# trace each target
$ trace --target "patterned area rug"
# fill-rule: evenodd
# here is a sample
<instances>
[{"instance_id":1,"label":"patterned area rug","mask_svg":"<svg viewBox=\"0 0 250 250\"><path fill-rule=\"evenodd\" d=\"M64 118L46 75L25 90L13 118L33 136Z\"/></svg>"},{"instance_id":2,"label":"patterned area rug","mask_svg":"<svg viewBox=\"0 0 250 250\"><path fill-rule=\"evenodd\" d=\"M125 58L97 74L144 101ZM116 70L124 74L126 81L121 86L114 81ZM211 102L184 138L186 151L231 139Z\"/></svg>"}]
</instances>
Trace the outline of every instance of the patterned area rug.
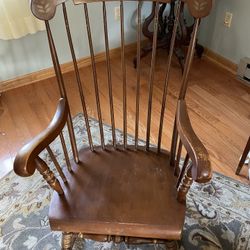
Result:
<instances>
[{"instance_id":1,"label":"patterned area rug","mask_svg":"<svg viewBox=\"0 0 250 250\"><path fill-rule=\"evenodd\" d=\"M180 249L204 249L223 249L227 250L236 249L241 250L246 249L250 249L250 187L214 172L213 180L208 184L204 185L193 184L187 198L187 209L185 222L182 239L180 243ZM45 250L60 249L60 240L61 236L60 232L51 232L50 229L47 215L52 192L46 183L37 172L30 178L20 178L12 172L0 181L0 249L16 249L21 250L25 249ZM146 250L165 249L164 245L133 245L127 246L124 244L104 243L94 242L89 240L83 241L79 239L76 243L74 249L99 250L133 250ZM79 147L83 147L87 145L87 136L83 124L83 118L80 113L74 120L74 126ZM61 146L58 140L55 140L51 146L56 155L59 162L64 165L64 158L61 153ZM95 144L99 144L99 129L97 121L90 120L94 140ZM105 126L104 130L105 134L106 143L111 142L111 130L109 126ZM43 152L40 156L53 168L51 161L47 153ZM117 131L117 135L118 141L122 142L122 136L121 132ZM128 137L129 144L133 144L133 137ZM69 144L69 139L66 132L65 135L68 146Z\"/></svg>"}]
</instances>

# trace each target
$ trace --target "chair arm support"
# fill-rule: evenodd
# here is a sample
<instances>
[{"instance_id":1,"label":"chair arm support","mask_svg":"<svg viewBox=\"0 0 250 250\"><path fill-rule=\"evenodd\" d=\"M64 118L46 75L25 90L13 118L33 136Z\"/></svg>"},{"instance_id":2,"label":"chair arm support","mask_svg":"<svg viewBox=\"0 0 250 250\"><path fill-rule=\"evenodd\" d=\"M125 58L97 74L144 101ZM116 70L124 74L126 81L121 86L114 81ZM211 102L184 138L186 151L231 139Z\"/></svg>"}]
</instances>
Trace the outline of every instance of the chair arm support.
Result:
<instances>
[{"instance_id":1,"label":"chair arm support","mask_svg":"<svg viewBox=\"0 0 250 250\"><path fill-rule=\"evenodd\" d=\"M186 104L184 100L178 100L177 112L176 123L179 136L182 143L190 157L192 161L192 169L191 171L192 175L192 179L197 182L202 183L208 182L212 176L212 171L208 153L206 149L202 143L196 135L191 125L187 110Z\"/></svg>"},{"instance_id":2,"label":"chair arm support","mask_svg":"<svg viewBox=\"0 0 250 250\"><path fill-rule=\"evenodd\" d=\"M33 175L37 167L37 163L36 161L40 152L44 150L59 134L62 130L67 120L69 113L69 108L66 100L61 98L59 101L56 112L51 122L48 127L24 146L22 148L17 154L14 161L14 172L20 176L27 177Z\"/></svg>"}]
</instances>

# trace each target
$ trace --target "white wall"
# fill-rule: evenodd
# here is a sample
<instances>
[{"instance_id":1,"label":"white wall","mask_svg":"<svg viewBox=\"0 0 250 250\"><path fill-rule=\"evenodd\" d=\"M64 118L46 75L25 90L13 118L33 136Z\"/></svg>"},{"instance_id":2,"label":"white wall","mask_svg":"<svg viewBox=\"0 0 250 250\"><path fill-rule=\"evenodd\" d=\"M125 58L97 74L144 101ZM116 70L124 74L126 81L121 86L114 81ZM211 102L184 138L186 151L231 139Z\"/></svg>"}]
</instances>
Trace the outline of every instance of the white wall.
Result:
<instances>
[{"instance_id":1,"label":"white wall","mask_svg":"<svg viewBox=\"0 0 250 250\"><path fill-rule=\"evenodd\" d=\"M250 58L250 0L216 0L212 13L209 17L203 20L199 36L199 42L213 51L219 54L237 64L238 64L241 58L246 56ZM233 13L232 25L230 29L226 28L224 25L224 17L226 10Z\"/></svg>"},{"instance_id":2,"label":"white wall","mask_svg":"<svg viewBox=\"0 0 250 250\"><path fill-rule=\"evenodd\" d=\"M0 40L0 81L10 79L22 75L43 69L48 68L52 66L47 40L46 32L40 32L34 35L29 35L23 38L16 40L12 40L6 41ZM83 6L74 6L71 0L67 2L69 19L72 33L75 50L77 57L80 58L89 55L89 50L84 17ZM54 19L51 24L61 63L71 61L70 53L67 42L65 28L63 23L62 10L61 6L58 7L55 19ZM89 4L89 13L93 34L94 48L96 53L104 51L104 44L102 16L102 5L98 3ZM120 23L114 19L114 7L118 6L119 2L111 2L107 4L107 10L110 44L110 48L120 47ZM136 2L125 3L125 29L126 43L133 43L136 39L136 31L133 22L137 5ZM145 16L150 10L150 6L148 9L148 4L144 4L144 8Z\"/></svg>"},{"instance_id":3,"label":"white wall","mask_svg":"<svg viewBox=\"0 0 250 250\"><path fill-rule=\"evenodd\" d=\"M199 36L199 42L215 52L236 63L238 63L241 58L246 56L250 57L250 30L249 32L250 18L249 12L250 8L250 0L216 0L211 15L203 20L201 26ZM34 35L29 35L21 39L6 41L0 40L0 81L5 80L36 71L47 68L52 66L49 51L46 34L45 32L40 32ZM78 58L89 55L88 43L85 31L85 23L82 6L73 6L72 1L67 1L68 11L76 54ZM65 29L63 23L61 7L57 10L56 18L52 21L52 28L60 57L61 62L67 62L71 60L66 39ZM102 21L102 9L100 4L90 4L89 11L92 26L95 51L99 52L104 50L103 30ZM109 26L110 48L120 47L120 37L119 22L114 20L114 8L119 3L113 2L107 4L107 11ZM129 2L125 4L125 18L126 42L130 43L136 40L136 34L132 17L135 16L136 2ZM233 13L233 20L230 30L223 25L225 11L229 11ZM143 5L144 16L147 16L151 9L149 3Z\"/></svg>"}]
</instances>

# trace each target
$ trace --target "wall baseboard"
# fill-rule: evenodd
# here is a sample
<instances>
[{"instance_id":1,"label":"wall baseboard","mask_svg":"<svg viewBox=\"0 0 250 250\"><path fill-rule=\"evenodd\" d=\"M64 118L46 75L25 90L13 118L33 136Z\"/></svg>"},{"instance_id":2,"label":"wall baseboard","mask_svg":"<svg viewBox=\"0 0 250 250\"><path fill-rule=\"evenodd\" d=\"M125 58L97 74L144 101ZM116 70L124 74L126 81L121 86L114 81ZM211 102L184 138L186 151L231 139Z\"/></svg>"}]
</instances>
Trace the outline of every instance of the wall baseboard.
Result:
<instances>
[{"instance_id":1,"label":"wall baseboard","mask_svg":"<svg viewBox=\"0 0 250 250\"><path fill-rule=\"evenodd\" d=\"M6 91L27 85L44 80L51 78L55 76L54 68L53 67L35 72L28 74L12 79L4 81L0 81L0 93L6 92ZM90 66L91 64L91 60L90 56L87 57L78 59L77 61L79 69L85 67ZM74 71L74 69L73 62L69 62L61 65L61 69L63 74ZM106 55L105 51L95 55L95 59L96 63L101 62L106 60ZM121 55L121 48L119 47L120 48L111 49L110 52L110 58L112 58L117 57ZM127 53L128 52L136 51L136 43L131 43L133 44L126 45L125 49Z\"/></svg>"},{"instance_id":2,"label":"wall baseboard","mask_svg":"<svg viewBox=\"0 0 250 250\"><path fill-rule=\"evenodd\" d=\"M0 93L13 89L23 86L51 78L55 76L54 68L53 67L46 69L35 72L28 74L12 79L0 82ZM209 49L205 48L204 56L210 61L214 63L235 75L237 71L237 65L229 60L216 53ZM74 71L74 67L72 62L68 62L61 65L61 69L63 74ZM86 57L78 60L78 67L81 68L86 67L91 65L91 57ZM101 62L106 60L106 56L105 52L101 52L95 56L96 63ZM114 49L110 50L110 57L112 58L120 56L121 50L119 47ZM130 52L135 51L136 53L136 43L131 43L133 44L126 45L126 52Z\"/></svg>"},{"instance_id":3,"label":"wall baseboard","mask_svg":"<svg viewBox=\"0 0 250 250\"><path fill-rule=\"evenodd\" d=\"M235 75L237 74L237 68L238 68L237 64L234 63L228 59L222 56L207 48L205 48L204 55L208 60L216 64L220 67L223 68L228 71Z\"/></svg>"}]
</instances>

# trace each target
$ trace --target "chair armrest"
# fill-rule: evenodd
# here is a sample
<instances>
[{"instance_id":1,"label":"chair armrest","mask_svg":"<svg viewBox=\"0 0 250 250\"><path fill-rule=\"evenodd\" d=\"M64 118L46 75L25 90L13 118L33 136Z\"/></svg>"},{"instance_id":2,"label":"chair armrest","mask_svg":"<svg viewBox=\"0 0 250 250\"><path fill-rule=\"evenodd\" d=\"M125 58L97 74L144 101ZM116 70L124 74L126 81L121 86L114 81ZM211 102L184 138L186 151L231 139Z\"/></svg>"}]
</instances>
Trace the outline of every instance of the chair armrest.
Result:
<instances>
[{"instance_id":1,"label":"chair armrest","mask_svg":"<svg viewBox=\"0 0 250 250\"><path fill-rule=\"evenodd\" d=\"M66 100L61 98L59 101L56 112L51 122L48 127L24 146L22 148L17 154L14 161L14 169L15 173L21 176L25 177L33 175L37 167L36 161L40 152L44 150L60 133L65 125L69 114L69 108Z\"/></svg>"},{"instance_id":2,"label":"chair armrest","mask_svg":"<svg viewBox=\"0 0 250 250\"><path fill-rule=\"evenodd\" d=\"M208 153L206 149L202 143L196 135L191 125L187 110L186 104L184 100L178 100L177 112L176 123L179 136L182 143L190 157L192 161L192 169L191 171L192 175L192 179L197 182L202 183L208 182L212 176L212 171Z\"/></svg>"}]
</instances>

